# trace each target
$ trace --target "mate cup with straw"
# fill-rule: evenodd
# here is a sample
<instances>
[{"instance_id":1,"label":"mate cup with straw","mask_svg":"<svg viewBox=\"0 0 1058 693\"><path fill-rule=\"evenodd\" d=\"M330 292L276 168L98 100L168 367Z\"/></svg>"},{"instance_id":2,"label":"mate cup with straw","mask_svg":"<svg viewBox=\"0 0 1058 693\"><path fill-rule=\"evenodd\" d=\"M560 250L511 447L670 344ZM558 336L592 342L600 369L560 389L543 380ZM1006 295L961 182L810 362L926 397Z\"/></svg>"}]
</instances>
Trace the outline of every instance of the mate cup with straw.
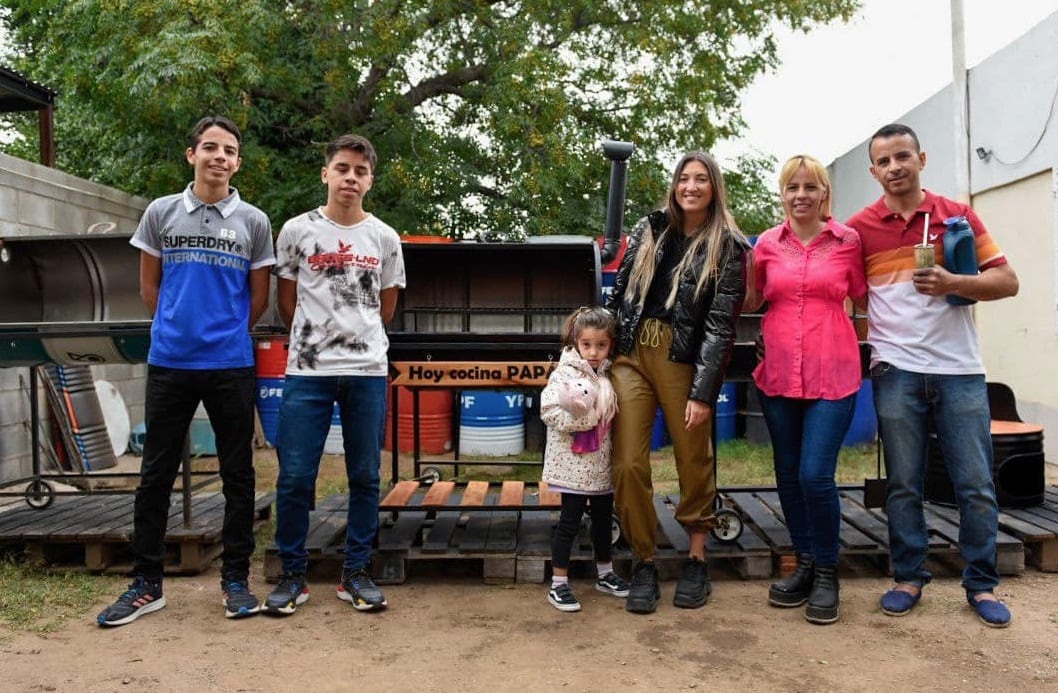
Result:
<instances>
[{"instance_id":1,"label":"mate cup with straw","mask_svg":"<svg viewBox=\"0 0 1058 693\"><path fill-rule=\"evenodd\" d=\"M927 212L924 216L923 236L922 243L914 246L915 260L915 268L927 268L935 265L935 254L933 244L929 243L928 231L929 227L930 214Z\"/></svg>"}]
</instances>

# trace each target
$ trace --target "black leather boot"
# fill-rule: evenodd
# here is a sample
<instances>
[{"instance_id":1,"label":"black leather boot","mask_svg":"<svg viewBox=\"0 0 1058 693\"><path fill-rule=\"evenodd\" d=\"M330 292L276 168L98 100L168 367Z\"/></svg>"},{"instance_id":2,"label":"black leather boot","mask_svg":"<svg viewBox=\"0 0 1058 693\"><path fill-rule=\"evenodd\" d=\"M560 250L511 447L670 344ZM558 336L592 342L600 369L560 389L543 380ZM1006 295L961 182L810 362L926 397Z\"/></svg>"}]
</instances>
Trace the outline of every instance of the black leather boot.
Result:
<instances>
[{"instance_id":1,"label":"black leather boot","mask_svg":"<svg viewBox=\"0 0 1058 693\"><path fill-rule=\"evenodd\" d=\"M837 566L817 566L815 570L815 577L805 614L806 621L817 624L828 624L836 622L839 617L839 583L837 573Z\"/></svg>"},{"instance_id":2,"label":"black leather boot","mask_svg":"<svg viewBox=\"0 0 1058 693\"><path fill-rule=\"evenodd\" d=\"M808 601L813 584L815 573L813 556L809 554L798 554L795 570L788 577L778 580L769 587L769 604L777 607L786 608L797 607Z\"/></svg>"}]
</instances>

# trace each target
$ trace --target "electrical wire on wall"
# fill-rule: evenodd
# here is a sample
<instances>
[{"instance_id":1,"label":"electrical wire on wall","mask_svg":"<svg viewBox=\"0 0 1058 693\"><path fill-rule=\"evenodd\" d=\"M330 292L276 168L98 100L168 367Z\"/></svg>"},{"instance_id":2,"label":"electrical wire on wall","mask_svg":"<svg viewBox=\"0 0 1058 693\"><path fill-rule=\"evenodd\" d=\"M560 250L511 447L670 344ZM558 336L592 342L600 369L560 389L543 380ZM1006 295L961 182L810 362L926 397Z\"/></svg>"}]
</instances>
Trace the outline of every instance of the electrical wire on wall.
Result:
<instances>
[{"instance_id":1,"label":"electrical wire on wall","mask_svg":"<svg viewBox=\"0 0 1058 693\"><path fill-rule=\"evenodd\" d=\"M1012 162L1008 162L999 157L994 150L987 151L987 156L993 159L999 164L1010 167L1016 166L1027 160L1036 150L1040 145L1048 129L1049 124L1055 111L1056 103L1058 103L1058 83L1056 83L1054 92L1050 104L1050 108L1041 128L1041 132L1032 146L1027 153L1017 160Z\"/></svg>"}]
</instances>

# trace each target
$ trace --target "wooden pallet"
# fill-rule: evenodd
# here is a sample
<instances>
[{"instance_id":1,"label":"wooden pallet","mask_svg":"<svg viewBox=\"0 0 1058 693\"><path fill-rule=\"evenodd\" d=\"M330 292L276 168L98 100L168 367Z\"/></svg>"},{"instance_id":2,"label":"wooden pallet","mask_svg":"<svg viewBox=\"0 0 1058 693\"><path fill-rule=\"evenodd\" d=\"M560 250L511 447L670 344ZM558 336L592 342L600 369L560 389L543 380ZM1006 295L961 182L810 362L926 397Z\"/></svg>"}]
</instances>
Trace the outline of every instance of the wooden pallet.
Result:
<instances>
[{"instance_id":1,"label":"wooden pallet","mask_svg":"<svg viewBox=\"0 0 1058 693\"><path fill-rule=\"evenodd\" d=\"M406 579L410 561L475 561L481 563L481 574L486 583L544 582L550 561L551 541L561 497L544 483L538 485L509 480L498 486L475 480L463 485L443 481L424 488L413 480L396 484L380 502L380 526L371 571L379 583L398 584ZM307 544L310 572L339 571L344 548L346 497L341 495L324 499L310 515L310 531ZM743 577L767 577L773 573L772 550L753 531L746 531L737 544L721 544L710 537L709 558L726 561ZM662 578L674 577L682 567L688 546L687 534L673 516L677 499L658 496L654 499L659 518L656 559ZM571 557L573 563L593 568L593 554L586 521L575 543ZM282 571L274 544L265 551L265 577L276 580ZM622 568L630 568L631 556L627 549L615 548L614 559Z\"/></svg>"},{"instance_id":2,"label":"wooden pallet","mask_svg":"<svg viewBox=\"0 0 1058 693\"><path fill-rule=\"evenodd\" d=\"M0 514L0 546L10 551L22 551L27 558L56 568L126 574L132 567L131 547L134 495L125 493L76 496L61 496L48 508L39 510L27 507L15 508ZM220 491L192 494L192 525L184 528L182 496L176 493L171 496L165 544L166 551L164 569L167 574L194 574L204 571L223 550L221 536L223 524L224 498ZM274 494L258 494L255 500L255 525L270 518Z\"/></svg>"},{"instance_id":3,"label":"wooden pallet","mask_svg":"<svg viewBox=\"0 0 1058 693\"><path fill-rule=\"evenodd\" d=\"M883 510L866 508L862 490L841 490L839 495L841 504L840 551L842 556L861 556L872 560L885 572L889 571L888 559L889 553L887 517ZM771 550L780 557L794 555L793 547L776 490L727 491L730 501L750 524L758 530ZM931 503L925 504L928 533L928 556L935 559L949 559L958 557L958 510ZM1010 532L1002 525L997 537L997 567L1002 575L1020 575L1025 569L1024 545L1022 539Z\"/></svg>"},{"instance_id":4,"label":"wooden pallet","mask_svg":"<svg viewBox=\"0 0 1058 693\"><path fill-rule=\"evenodd\" d=\"M1058 487L1050 486L1045 489L1044 504L1022 509L1001 509L999 515L999 523L1002 530L1018 538L1024 543L1027 560L1038 570L1046 572L1058 572Z\"/></svg>"}]
</instances>

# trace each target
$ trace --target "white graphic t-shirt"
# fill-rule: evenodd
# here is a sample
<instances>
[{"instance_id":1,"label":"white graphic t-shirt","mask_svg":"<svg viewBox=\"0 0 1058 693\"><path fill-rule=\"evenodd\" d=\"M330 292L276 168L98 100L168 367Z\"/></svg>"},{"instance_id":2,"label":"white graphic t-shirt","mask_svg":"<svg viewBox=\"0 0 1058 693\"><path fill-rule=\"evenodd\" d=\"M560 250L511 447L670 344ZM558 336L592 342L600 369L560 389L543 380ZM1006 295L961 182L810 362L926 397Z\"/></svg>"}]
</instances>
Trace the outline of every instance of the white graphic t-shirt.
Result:
<instances>
[{"instance_id":1,"label":"white graphic t-shirt","mask_svg":"<svg viewBox=\"0 0 1058 693\"><path fill-rule=\"evenodd\" d=\"M292 323L286 375L326 375L387 376L387 354L389 342L380 316L380 292L389 287L405 287L405 272L400 239L396 231L372 215L354 226L342 226L327 218L319 208L286 221L276 243L276 276L297 281L297 304Z\"/></svg>"}]
</instances>

